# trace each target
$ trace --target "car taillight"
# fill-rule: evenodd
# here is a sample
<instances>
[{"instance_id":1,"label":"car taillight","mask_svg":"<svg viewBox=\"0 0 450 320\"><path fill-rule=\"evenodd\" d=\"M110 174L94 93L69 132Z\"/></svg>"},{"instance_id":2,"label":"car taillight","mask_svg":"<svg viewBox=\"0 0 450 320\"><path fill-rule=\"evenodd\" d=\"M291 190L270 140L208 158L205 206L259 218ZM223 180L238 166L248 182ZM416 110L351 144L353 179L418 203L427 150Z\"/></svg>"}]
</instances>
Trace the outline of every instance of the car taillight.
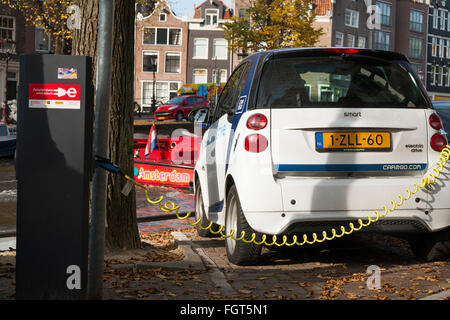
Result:
<instances>
[{"instance_id":1,"label":"car taillight","mask_svg":"<svg viewBox=\"0 0 450 320\"><path fill-rule=\"evenodd\" d=\"M268 145L268 141L266 137L259 134L254 134L247 136L245 139L245 150L249 152L256 153L262 152L267 149Z\"/></svg>"},{"instance_id":2,"label":"car taillight","mask_svg":"<svg viewBox=\"0 0 450 320\"><path fill-rule=\"evenodd\" d=\"M442 129L442 121L440 117L435 113L434 113L430 115L429 119L429 123L432 128L436 130L438 130Z\"/></svg>"},{"instance_id":3,"label":"car taillight","mask_svg":"<svg viewBox=\"0 0 450 320\"><path fill-rule=\"evenodd\" d=\"M440 152L445 148L448 142L445 136L439 133L437 133L433 135L430 141L430 144L433 150Z\"/></svg>"},{"instance_id":4,"label":"car taillight","mask_svg":"<svg viewBox=\"0 0 450 320\"><path fill-rule=\"evenodd\" d=\"M349 54L359 53L360 50L359 49L347 48L349 49L343 48L329 48L331 49L326 49L327 52L332 53L342 54L345 53L351 53Z\"/></svg>"},{"instance_id":5,"label":"car taillight","mask_svg":"<svg viewBox=\"0 0 450 320\"><path fill-rule=\"evenodd\" d=\"M265 115L261 114L257 113L259 114L255 114L249 117L247 121L247 128L254 130L259 130L264 129L267 125L268 121Z\"/></svg>"}]
</instances>

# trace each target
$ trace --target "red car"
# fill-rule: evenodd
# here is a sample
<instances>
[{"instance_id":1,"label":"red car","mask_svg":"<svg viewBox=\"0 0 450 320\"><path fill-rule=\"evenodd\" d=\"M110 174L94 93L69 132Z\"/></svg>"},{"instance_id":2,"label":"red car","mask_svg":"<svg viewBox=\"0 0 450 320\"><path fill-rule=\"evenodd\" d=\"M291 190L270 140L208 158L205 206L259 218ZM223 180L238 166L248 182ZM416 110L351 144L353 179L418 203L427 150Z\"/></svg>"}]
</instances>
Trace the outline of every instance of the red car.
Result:
<instances>
[{"instance_id":1,"label":"red car","mask_svg":"<svg viewBox=\"0 0 450 320\"><path fill-rule=\"evenodd\" d=\"M178 121L180 121L187 117L193 108L202 107L207 107L208 103L206 99L200 96L196 95L181 95L173 98L164 104L158 107L154 114L155 119L158 120L175 119Z\"/></svg>"}]
</instances>

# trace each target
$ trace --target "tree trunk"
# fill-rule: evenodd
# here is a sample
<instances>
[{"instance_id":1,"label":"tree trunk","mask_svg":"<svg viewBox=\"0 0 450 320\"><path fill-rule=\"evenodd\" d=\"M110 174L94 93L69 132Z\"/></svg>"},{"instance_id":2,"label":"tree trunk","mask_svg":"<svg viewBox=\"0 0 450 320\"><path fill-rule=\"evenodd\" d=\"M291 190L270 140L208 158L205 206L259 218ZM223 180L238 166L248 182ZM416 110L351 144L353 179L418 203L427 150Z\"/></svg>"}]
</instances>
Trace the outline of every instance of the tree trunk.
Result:
<instances>
[{"instance_id":1,"label":"tree trunk","mask_svg":"<svg viewBox=\"0 0 450 320\"><path fill-rule=\"evenodd\" d=\"M73 3L81 8L81 17L82 21L80 30L73 30L72 37L72 55L81 55L93 57L93 64L92 77L94 85L96 80L96 69L97 47L98 10L98 0L77 0Z\"/></svg>"},{"instance_id":2,"label":"tree trunk","mask_svg":"<svg viewBox=\"0 0 450 320\"><path fill-rule=\"evenodd\" d=\"M133 161L133 113L132 104L133 100L134 54L134 27L135 19L134 2L127 0L115 0L115 15L114 19L112 70L109 143L111 161L116 164L125 172L132 176L134 168ZM127 198L120 192L126 182L122 176L109 173L108 178L107 213L106 246L131 249L141 247L136 218L136 200L134 188ZM82 21L80 30L74 30L72 44L72 55L87 55L93 58L94 65L92 78L95 85L96 73L98 10L98 0L79 0L75 3L80 7Z\"/></svg>"},{"instance_id":3,"label":"tree trunk","mask_svg":"<svg viewBox=\"0 0 450 320\"><path fill-rule=\"evenodd\" d=\"M110 115L110 158L112 162L119 165L122 170L132 177L134 170L133 145L133 127L134 118L133 107L134 59L134 40L135 6L134 1L126 0L115 0L114 35L114 40L112 64L112 81ZM134 189L127 197L120 193L127 180L120 175L109 175L108 182L107 223L106 242L109 247L132 248L140 248L140 240L137 226L136 213L136 198Z\"/></svg>"}]
</instances>

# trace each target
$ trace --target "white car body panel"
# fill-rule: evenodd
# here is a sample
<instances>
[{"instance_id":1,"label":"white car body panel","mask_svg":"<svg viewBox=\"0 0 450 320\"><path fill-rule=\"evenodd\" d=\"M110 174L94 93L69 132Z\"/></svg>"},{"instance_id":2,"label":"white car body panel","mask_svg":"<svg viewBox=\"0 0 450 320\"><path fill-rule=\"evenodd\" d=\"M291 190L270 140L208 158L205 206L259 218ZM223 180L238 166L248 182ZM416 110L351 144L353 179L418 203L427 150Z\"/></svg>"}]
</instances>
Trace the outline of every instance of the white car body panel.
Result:
<instances>
[{"instance_id":1,"label":"white car body panel","mask_svg":"<svg viewBox=\"0 0 450 320\"><path fill-rule=\"evenodd\" d=\"M406 189L414 190L414 183L420 184L421 178L428 173L439 158L439 153L430 148L430 137L437 132L428 125L428 118L435 110L416 108L333 108L265 109L247 110L246 105L236 124L236 131L231 136L232 124L224 114L205 134L195 170L202 188L202 194L208 219L223 226L225 222L227 179L233 179L237 189L243 212L250 226L256 231L270 235L286 232L292 225L304 222L316 222L339 221L348 227L348 220L365 219L368 214L375 218L374 210L384 213L383 206L392 207L391 200L399 202L399 195L407 196ZM450 164L447 164L436 184L429 189L422 189L407 202L383 219L399 221L416 221L428 231L437 231L450 226L450 201L449 192ZM379 131L390 132L392 150L380 152L316 152L315 133L329 130ZM257 133L263 135L269 140L269 146L265 151L258 153L247 152L244 147L245 136ZM257 131L246 128L247 119L254 113L264 114L268 120L267 128ZM382 230L402 232L410 229L394 225ZM350 169L337 169L328 165L349 166L357 166ZM347 112L358 116L344 116ZM242 92L239 96L243 97L249 92Z\"/></svg>"}]
</instances>

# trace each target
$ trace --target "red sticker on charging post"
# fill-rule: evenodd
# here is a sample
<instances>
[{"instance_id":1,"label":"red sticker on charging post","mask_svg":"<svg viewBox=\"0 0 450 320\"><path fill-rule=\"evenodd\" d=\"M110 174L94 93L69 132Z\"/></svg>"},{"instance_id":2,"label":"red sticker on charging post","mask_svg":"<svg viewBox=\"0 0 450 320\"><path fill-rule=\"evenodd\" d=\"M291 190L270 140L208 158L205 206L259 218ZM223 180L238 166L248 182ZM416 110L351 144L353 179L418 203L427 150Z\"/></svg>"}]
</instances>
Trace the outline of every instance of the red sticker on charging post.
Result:
<instances>
[{"instance_id":1,"label":"red sticker on charging post","mask_svg":"<svg viewBox=\"0 0 450 320\"><path fill-rule=\"evenodd\" d=\"M80 85L52 84L29 84L29 107L32 108L59 109L80 109L81 103Z\"/></svg>"}]
</instances>

